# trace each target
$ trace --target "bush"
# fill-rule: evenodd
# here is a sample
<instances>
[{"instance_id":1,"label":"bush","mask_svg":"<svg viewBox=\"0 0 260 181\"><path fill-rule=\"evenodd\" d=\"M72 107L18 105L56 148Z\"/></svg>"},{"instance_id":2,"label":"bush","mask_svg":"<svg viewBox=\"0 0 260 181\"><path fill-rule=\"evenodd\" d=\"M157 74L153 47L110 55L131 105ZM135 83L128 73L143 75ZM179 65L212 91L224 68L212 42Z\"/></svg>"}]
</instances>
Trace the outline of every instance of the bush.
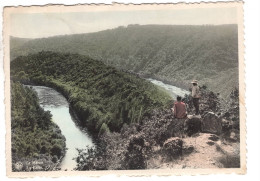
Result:
<instances>
[{"instance_id":1,"label":"bush","mask_svg":"<svg viewBox=\"0 0 260 181\"><path fill-rule=\"evenodd\" d=\"M46 146L42 146L40 152L41 154L45 154L47 151L47 150Z\"/></svg>"},{"instance_id":2,"label":"bush","mask_svg":"<svg viewBox=\"0 0 260 181\"><path fill-rule=\"evenodd\" d=\"M57 163L58 159L58 158L55 154L52 158L52 162L55 163Z\"/></svg>"},{"instance_id":3,"label":"bush","mask_svg":"<svg viewBox=\"0 0 260 181\"><path fill-rule=\"evenodd\" d=\"M224 155L217 160L221 163L222 163L224 168L240 168L240 155L232 155L226 154Z\"/></svg>"},{"instance_id":4,"label":"bush","mask_svg":"<svg viewBox=\"0 0 260 181\"><path fill-rule=\"evenodd\" d=\"M62 147L59 145L56 144L52 146L54 147L51 148L51 155L53 156L56 155L59 159L61 157L62 153Z\"/></svg>"},{"instance_id":5,"label":"bush","mask_svg":"<svg viewBox=\"0 0 260 181\"><path fill-rule=\"evenodd\" d=\"M104 170L108 168L107 165L105 153L103 148L102 150L101 147L93 148L95 147L88 147L85 149L78 149L78 155L75 159L77 163L77 167L74 169L79 170ZM109 164L111 164L110 162Z\"/></svg>"},{"instance_id":6,"label":"bush","mask_svg":"<svg viewBox=\"0 0 260 181\"><path fill-rule=\"evenodd\" d=\"M103 123L99 131L99 136L104 134L105 133L109 133L110 132L109 128L106 123Z\"/></svg>"},{"instance_id":7,"label":"bush","mask_svg":"<svg viewBox=\"0 0 260 181\"><path fill-rule=\"evenodd\" d=\"M145 169L146 167L144 152L144 139L140 136L134 136L130 141L129 146L128 144L126 155L125 153L125 158L124 162L126 169Z\"/></svg>"}]
</instances>

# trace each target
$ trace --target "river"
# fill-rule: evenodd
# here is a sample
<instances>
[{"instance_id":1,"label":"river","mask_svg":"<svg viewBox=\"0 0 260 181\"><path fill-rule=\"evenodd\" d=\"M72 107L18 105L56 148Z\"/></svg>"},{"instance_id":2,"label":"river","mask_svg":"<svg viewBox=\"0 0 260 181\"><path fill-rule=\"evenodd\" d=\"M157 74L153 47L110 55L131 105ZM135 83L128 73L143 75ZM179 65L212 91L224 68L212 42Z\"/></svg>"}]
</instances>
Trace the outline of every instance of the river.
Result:
<instances>
[{"instance_id":1,"label":"river","mask_svg":"<svg viewBox=\"0 0 260 181\"><path fill-rule=\"evenodd\" d=\"M161 81L150 78L146 79L148 80L154 84L165 89L172 97L172 98L176 99L177 95L182 96L180 97L184 97L185 94L190 94L190 92L186 90L180 88L169 84L166 84Z\"/></svg>"},{"instance_id":2,"label":"river","mask_svg":"<svg viewBox=\"0 0 260 181\"><path fill-rule=\"evenodd\" d=\"M37 93L39 98L40 104L46 111L50 111L53 116L52 118L54 122L58 125L66 139L66 144L67 150L65 155L62 161L60 166L62 170L67 170L69 171L76 167L76 161L72 159L78 155L77 148L82 149L87 147L85 146L94 146L93 140L88 134L84 132L77 126L73 120L73 116L70 113L69 109L69 105L65 97L58 92L51 88L43 86L31 86ZM175 99L177 95L184 96L185 94L189 94L189 92L185 90L168 84L164 84L163 82L153 79L146 79L163 88Z\"/></svg>"},{"instance_id":3,"label":"river","mask_svg":"<svg viewBox=\"0 0 260 181\"><path fill-rule=\"evenodd\" d=\"M87 147L85 146L94 146L92 139L88 134L80 130L80 129L75 123L72 116L69 111L69 105L65 97L58 92L51 88L42 86L32 86L37 93L40 101L40 105L47 111L51 111L53 121L58 125L66 139L66 144L67 150L65 155L62 161L60 166L61 170L67 170L69 171L76 167L76 161L72 159L78 155L76 148L82 149Z\"/></svg>"}]
</instances>

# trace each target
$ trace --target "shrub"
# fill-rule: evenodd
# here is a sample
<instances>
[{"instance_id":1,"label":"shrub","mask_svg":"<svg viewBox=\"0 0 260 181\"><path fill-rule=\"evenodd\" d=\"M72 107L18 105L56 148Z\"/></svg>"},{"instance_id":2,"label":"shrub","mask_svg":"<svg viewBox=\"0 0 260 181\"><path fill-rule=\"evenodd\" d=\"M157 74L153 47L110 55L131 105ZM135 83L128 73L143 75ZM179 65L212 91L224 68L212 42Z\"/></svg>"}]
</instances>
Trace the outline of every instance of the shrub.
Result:
<instances>
[{"instance_id":1,"label":"shrub","mask_svg":"<svg viewBox=\"0 0 260 181\"><path fill-rule=\"evenodd\" d=\"M62 153L62 147L59 145L56 144L52 146L54 147L51 148L51 155L53 156L56 155L59 159L61 157Z\"/></svg>"},{"instance_id":2,"label":"shrub","mask_svg":"<svg viewBox=\"0 0 260 181\"><path fill-rule=\"evenodd\" d=\"M55 163L57 163L58 159L58 158L55 154L52 158L52 162Z\"/></svg>"},{"instance_id":3,"label":"shrub","mask_svg":"<svg viewBox=\"0 0 260 181\"><path fill-rule=\"evenodd\" d=\"M110 132L109 128L106 123L103 123L99 131L99 136L104 134L105 133L109 133Z\"/></svg>"},{"instance_id":4,"label":"shrub","mask_svg":"<svg viewBox=\"0 0 260 181\"><path fill-rule=\"evenodd\" d=\"M130 142L127 148L127 153L126 151L124 163L126 168L129 169L145 169L146 167L144 152L144 139L140 136L133 136L135 137L131 138Z\"/></svg>"}]
</instances>

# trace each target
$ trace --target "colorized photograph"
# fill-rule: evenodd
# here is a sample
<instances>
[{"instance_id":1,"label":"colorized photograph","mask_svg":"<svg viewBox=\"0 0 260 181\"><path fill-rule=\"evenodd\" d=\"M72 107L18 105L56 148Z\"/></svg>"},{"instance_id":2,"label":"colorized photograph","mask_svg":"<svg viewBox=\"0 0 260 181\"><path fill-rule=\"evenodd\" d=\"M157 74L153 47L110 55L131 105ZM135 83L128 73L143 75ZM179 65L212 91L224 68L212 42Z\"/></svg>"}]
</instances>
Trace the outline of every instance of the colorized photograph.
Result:
<instances>
[{"instance_id":1,"label":"colorized photograph","mask_svg":"<svg viewBox=\"0 0 260 181\"><path fill-rule=\"evenodd\" d=\"M42 173L50 176L54 173L78 173L87 175L91 172L113 170L115 174L130 170L137 175L149 170L159 174L162 169L171 174L189 173L246 173L245 154L245 122L243 42L243 7L241 2L224 3L133 5L118 4L108 5L82 5L68 6L58 5L23 7L5 7L4 12L4 28L6 89L7 119L7 171L10 176L27 176L31 173L36 176Z\"/></svg>"}]
</instances>

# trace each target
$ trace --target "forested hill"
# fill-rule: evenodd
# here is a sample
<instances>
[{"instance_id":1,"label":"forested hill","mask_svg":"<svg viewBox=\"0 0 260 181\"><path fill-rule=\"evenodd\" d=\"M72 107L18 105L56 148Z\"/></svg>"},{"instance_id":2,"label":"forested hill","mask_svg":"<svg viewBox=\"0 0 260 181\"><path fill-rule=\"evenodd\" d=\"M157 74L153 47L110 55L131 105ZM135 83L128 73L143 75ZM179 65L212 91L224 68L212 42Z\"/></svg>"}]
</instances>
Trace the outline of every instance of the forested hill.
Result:
<instances>
[{"instance_id":1,"label":"forested hill","mask_svg":"<svg viewBox=\"0 0 260 181\"><path fill-rule=\"evenodd\" d=\"M66 148L65 138L62 134L60 129L52 120L52 116L49 111L45 111L39 104L39 100L36 93L31 89L22 85L19 82L11 81L11 137L12 145L11 149L12 159L12 171L31 171L31 169L35 169L39 171L53 170L58 160L62 158L65 154ZM21 168L17 163L22 163L23 165Z\"/></svg>"},{"instance_id":2,"label":"forested hill","mask_svg":"<svg viewBox=\"0 0 260 181\"><path fill-rule=\"evenodd\" d=\"M89 56L95 59L101 60L109 65L128 70L173 83L178 86L186 87L192 79L198 79L201 84L205 84L215 92L225 96L229 94L233 87L238 87L238 38L237 25L221 25L215 26L211 25L205 26L175 25L130 25L126 27L120 27L95 33L59 36L28 41L21 46L15 48L11 43L11 59L21 55L26 55L30 53L36 53L40 51L45 50L76 53Z\"/></svg>"},{"instance_id":3,"label":"forested hill","mask_svg":"<svg viewBox=\"0 0 260 181\"><path fill-rule=\"evenodd\" d=\"M34 40L32 39L26 38L22 38L12 37L11 35L10 40L10 45L13 47L11 47L13 51L15 48L18 48L22 46L27 42L31 40Z\"/></svg>"},{"instance_id":4,"label":"forested hill","mask_svg":"<svg viewBox=\"0 0 260 181\"><path fill-rule=\"evenodd\" d=\"M104 65L104 63L97 61L85 56L76 54L49 52L39 52L41 53L26 56L22 56L17 58L11 62L11 79L27 83L34 83L49 86L58 90L67 98L71 106L76 113L81 122L81 126L87 128L95 134L100 134L107 131L119 131L124 124L137 123L142 119L144 115L149 114L154 108L162 108L168 106L171 101L171 97L153 84L132 74L119 71L112 67Z\"/></svg>"}]
</instances>

